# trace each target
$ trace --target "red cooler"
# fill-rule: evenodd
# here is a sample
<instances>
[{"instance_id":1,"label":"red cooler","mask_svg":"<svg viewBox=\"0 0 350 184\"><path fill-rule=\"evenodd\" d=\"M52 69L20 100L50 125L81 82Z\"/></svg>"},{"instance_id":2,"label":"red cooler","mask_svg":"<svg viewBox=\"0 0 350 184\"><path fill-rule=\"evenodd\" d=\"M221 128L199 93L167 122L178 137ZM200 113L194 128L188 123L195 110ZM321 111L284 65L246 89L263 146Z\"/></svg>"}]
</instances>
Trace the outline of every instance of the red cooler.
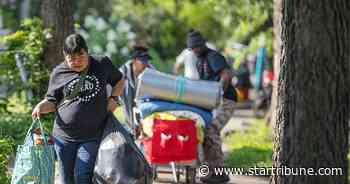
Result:
<instances>
[{"instance_id":1,"label":"red cooler","mask_svg":"<svg viewBox=\"0 0 350 184\"><path fill-rule=\"evenodd\" d=\"M166 120L154 119L153 128L153 137L143 140L144 148L146 157L150 163L166 164L172 161L192 161L197 159L197 143L198 145L196 125L194 121L189 119L179 120Z\"/></svg>"}]
</instances>

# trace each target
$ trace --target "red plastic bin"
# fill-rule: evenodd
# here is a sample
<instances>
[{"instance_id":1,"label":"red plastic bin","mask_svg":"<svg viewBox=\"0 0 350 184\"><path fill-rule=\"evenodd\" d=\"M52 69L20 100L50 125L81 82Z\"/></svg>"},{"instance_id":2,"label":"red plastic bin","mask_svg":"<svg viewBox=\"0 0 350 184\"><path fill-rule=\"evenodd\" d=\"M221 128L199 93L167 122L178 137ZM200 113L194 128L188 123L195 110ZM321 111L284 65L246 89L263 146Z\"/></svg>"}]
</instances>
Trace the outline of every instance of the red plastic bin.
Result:
<instances>
[{"instance_id":1,"label":"red plastic bin","mask_svg":"<svg viewBox=\"0 0 350 184\"><path fill-rule=\"evenodd\" d=\"M197 159L197 146L198 142L197 137L197 133L195 123L193 120L165 120L155 119L153 125L153 137L143 140L144 150L146 157L150 163L163 164L168 163L172 161L191 161Z\"/></svg>"}]
</instances>

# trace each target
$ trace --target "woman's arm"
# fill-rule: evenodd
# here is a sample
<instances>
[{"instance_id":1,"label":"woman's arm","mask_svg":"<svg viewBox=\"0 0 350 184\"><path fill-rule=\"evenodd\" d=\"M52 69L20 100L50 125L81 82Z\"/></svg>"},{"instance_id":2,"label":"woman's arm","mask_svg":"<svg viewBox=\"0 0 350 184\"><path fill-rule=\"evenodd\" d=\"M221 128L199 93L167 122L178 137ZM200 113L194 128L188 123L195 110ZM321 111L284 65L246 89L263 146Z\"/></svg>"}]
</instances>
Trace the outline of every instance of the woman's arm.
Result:
<instances>
[{"instance_id":1,"label":"woman's arm","mask_svg":"<svg viewBox=\"0 0 350 184\"><path fill-rule=\"evenodd\" d=\"M51 112L55 112L56 110L56 106L55 104L51 102L46 99L43 100L36 105L32 112L32 116L33 118L37 118L40 117L40 114L46 114Z\"/></svg>"}]
</instances>

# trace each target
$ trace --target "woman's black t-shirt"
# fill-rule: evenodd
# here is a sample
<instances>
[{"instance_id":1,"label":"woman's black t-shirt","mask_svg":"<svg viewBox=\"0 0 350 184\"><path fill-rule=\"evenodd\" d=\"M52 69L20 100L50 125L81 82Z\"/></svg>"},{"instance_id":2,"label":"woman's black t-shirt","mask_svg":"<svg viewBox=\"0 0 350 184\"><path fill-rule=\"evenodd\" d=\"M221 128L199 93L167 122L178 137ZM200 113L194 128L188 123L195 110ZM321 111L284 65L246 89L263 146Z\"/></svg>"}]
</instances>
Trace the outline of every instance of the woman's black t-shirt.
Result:
<instances>
[{"instance_id":1,"label":"woman's black t-shirt","mask_svg":"<svg viewBox=\"0 0 350 184\"><path fill-rule=\"evenodd\" d=\"M82 141L98 139L102 130L107 113L107 104L106 85L110 83L111 87L116 85L118 81L122 79L122 74L112 63L108 57L99 57L89 56L89 67L83 83L81 83L78 95L70 100L64 100L66 96L72 93L81 78L79 72L72 71L64 61L54 69L51 75L48 90L46 96L47 100L56 104L57 108L55 116L55 122L53 131L53 135L66 140L75 141Z\"/></svg>"}]
</instances>

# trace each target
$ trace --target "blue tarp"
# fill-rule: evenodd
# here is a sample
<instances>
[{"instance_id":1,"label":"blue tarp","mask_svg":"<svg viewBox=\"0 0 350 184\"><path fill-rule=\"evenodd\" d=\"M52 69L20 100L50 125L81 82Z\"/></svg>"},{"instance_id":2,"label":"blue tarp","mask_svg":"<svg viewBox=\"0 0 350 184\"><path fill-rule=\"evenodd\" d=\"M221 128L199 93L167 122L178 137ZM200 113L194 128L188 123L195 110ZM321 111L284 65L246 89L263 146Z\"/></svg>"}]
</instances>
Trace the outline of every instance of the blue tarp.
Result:
<instances>
[{"instance_id":1,"label":"blue tarp","mask_svg":"<svg viewBox=\"0 0 350 184\"><path fill-rule=\"evenodd\" d=\"M262 81L264 66L266 51L267 50L263 47L261 48L259 48L257 55L256 64L256 68L255 73L256 79L255 86L257 89L261 89L262 85Z\"/></svg>"},{"instance_id":2,"label":"blue tarp","mask_svg":"<svg viewBox=\"0 0 350 184\"><path fill-rule=\"evenodd\" d=\"M199 114L204 120L207 128L210 123L211 123L212 119L212 112L210 111L193 106L168 101L158 100L145 100L138 102L138 107L140 111L141 115L141 118L144 118L151 114L155 112L172 111L180 110L185 111L190 111Z\"/></svg>"}]
</instances>

